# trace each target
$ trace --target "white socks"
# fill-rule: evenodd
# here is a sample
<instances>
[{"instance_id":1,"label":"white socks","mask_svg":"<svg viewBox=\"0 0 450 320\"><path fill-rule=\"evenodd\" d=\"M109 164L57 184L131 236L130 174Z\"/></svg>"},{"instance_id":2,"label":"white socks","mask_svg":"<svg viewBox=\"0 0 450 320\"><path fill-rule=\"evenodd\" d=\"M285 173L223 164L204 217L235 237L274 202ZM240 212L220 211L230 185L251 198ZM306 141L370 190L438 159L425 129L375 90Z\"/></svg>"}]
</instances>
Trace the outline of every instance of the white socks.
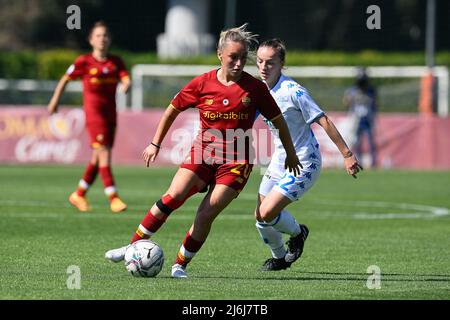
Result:
<instances>
[{"instance_id":1,"label":"white socks","mask_svg":"<svg viewBox=\"0 0 450 320\"><path fill-rule=\"evenodd\" d=\"M273 258L279 259L285 257L286 251L283 241L282 233L285 233L291 236L297 236L301 231L299 225L295 219L288 211L284 209L275 219L267 223L256 221L256 227L263 241L269 246L272 253Z\"/></svg>"},{"instance_id":2,"label":"white socks","mask_svg":"<svg viewBox=\"0 0 450 320\"><path fill-rule=\"evenodd\" d=\"M273 258L279 259L285 256L286 252L283 241L282 234L274 228L268 224L257 221L256 223L256 227L263 241L269 246L272 253Z\"/></svg>"},{"instance_id":3,"label":"white socks","mask_svg":"<svg viewBox=\"0 0 450 320\"><path fill-rule=\"evenodd\" d=\"M279 215L272 221L268 223L268 224L272 225L275 229L283 233L287 234L291 236L296 236L301 233L301 231L299 225L295 219L291 214L290 212L285 209L283 209Z\"/></svg>"}]
</instances>

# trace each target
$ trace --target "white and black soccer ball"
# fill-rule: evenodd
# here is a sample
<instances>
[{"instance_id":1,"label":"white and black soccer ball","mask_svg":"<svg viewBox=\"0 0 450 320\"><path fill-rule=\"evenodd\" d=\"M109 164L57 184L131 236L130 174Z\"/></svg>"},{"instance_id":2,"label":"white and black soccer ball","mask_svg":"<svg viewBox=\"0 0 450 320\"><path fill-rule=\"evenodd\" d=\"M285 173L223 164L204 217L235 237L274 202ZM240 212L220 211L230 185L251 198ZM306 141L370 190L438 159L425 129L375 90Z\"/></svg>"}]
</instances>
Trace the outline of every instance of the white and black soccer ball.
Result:
<instances>
[{"instance_id":1,"label":"white and black soccer ball","mask_svg":"<svg viewBox=\"0 0 450 320\"><path fill-rule=\"evenodd\" d=\"M125 253L124 262L125 260L125 266L129 273L136 277L153 277L157 276L162 269L164 262L164 255L162 250L160 246L154 242L150 240L139 240L130 245L127 249Z\"/></svg>"}]
</instances>

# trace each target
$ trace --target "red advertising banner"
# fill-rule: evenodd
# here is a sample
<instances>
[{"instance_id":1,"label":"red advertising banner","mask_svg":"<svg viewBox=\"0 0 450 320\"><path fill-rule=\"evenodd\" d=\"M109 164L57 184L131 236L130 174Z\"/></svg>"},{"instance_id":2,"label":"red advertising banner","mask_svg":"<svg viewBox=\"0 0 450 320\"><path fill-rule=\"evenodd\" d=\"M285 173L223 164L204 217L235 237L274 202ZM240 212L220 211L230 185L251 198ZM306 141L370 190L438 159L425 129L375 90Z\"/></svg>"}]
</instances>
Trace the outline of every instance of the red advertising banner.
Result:
<instances>
[{"instance_id":1,"label":"red advertising banner","mask_svg":"<svg viewBox=\"0 0 450 320\"><path fill-rule=\"evenodd\" d=\"M0 110L0 163L40 163L85 164L90 158L90 149L86 132L84 114L81 108L61 108L58 114L49 117L45 107L34 107L2 106ZM376 121L375 138L378 151L378 163L380 167L389 168L420 169L450 169L450 118L442 118L412 114L380 114ZM162 109L152 109L137 113L130 111L119 113L117 134L112 158L115 164L134 165L144 165L141 155L144 148L149 144L164 110ZM162 165L179 164L184 158L199 127L198 111L189 110L180 114L167 135L156 163ZM271 151L270 144L271 139L266 124L259 118L255 124L253 133L255 149L256 164L267 165L270 160ZM324 167L343 167L342 157L322 128L314 124L313 129L321 147ZM352 119L343 113L330 113L329 115L349 144L353 141L352 132L353 124ZM363 164L368 164L367 144L363 144Z\"/></svg>"}]
</instances>

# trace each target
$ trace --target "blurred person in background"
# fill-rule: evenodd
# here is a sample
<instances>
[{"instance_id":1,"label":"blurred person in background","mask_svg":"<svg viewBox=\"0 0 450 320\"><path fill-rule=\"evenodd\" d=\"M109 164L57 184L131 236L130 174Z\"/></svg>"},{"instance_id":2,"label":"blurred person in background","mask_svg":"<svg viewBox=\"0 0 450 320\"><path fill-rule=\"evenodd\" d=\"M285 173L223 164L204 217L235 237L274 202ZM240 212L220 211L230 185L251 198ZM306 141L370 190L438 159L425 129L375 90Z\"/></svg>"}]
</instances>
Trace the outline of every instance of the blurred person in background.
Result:
<instances>
[{"instance_id":1,"label":"blurred person in background","mask_svg":"<svg viewBox=\"0 0 450 320\"><path fill-rule=\"evenodd\" d=\"M86 193L99 174L103 182L104 191L110 202L110 209L114 212L122 212L128 207L119 197L111 169L111 155L114 142L117 122L116 99L116 89L120 81L122 92L126 93L131 85L129 75L121 58L108 53L108 49L111 43L111 37L107 25L101 21L94 24L90 31L88 40L92 48L92 52L78 57L60 80L48 105L48 111L51 115L57 112L60 98L68 82L81 78L83 85L83 102L86 121L86 128L89 135L92 152L91 158L78 185L77 189L69 197L69 201L80 211L84 212L89 210L89 204L86 198Z\"/></svg>"},{"instance_id":2,"label":"blurred person in background","mask_svg":"<svg viewBox=\"0 0 450 320\"><path fill-rule=\"evenodd\" d=\"M377 110L377 96L375 87L370 84L369 78L364 68L360 68L355 79L355 84L344 92L343 102L354 122L354 127L353 131L354 139L354 144L353 144L357 157L362 160L362 144L363 136L367 135L369 149L371 160L371 167L374 168L377 166L377 153L374 132L375 119Z\"/></svg>"}]
</instances>

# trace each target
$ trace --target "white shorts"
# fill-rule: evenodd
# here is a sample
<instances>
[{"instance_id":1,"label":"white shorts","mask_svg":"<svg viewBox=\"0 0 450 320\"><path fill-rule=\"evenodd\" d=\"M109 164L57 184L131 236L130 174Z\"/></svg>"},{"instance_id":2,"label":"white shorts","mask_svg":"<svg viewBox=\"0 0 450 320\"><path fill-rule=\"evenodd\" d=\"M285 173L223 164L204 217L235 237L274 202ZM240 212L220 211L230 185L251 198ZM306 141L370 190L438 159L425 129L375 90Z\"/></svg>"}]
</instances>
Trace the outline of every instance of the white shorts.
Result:
<instances>
[{"instance_id":1,"label":"white shorts","mask_svg":"<svg viewBox=\"0 0 450 320\"><path fill-rule=\"evenodd\" d=\"M303 168L298 176L295 176L285 169L283 164L271 162L265 173L260 185L259 193L265 197L268 195L271 190L275 190L291 200L292 201L296 201L302 197L315 183L319 176L321 171L321 161L320 152L315 159L309 159L301 162Z\"/></svg>"}]
</instances>

